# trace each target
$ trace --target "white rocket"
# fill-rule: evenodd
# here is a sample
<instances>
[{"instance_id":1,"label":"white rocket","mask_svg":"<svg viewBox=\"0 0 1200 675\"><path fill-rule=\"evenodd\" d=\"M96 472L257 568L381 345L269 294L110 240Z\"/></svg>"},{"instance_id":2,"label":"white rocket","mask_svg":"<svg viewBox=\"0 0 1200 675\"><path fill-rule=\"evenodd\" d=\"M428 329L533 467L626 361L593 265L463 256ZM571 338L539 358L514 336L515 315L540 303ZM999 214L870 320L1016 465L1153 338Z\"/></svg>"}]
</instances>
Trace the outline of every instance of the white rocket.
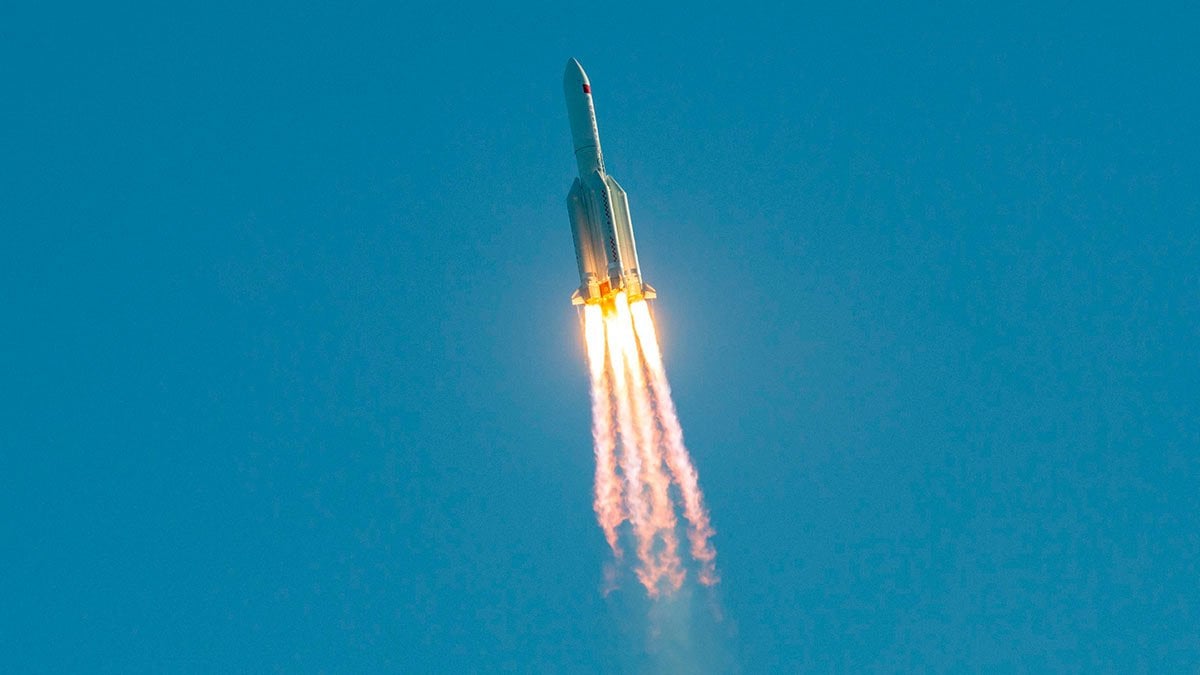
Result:
<instances>
[{"instance_id":1,"label":"white rocket","mask_svg":"<svg viewBox=\"0 0 1200 675\"><path fill-rule=\"evenodd\" d=\"M573 304L610 303L618 291L624 291L629 300L656 298L655 289L643 283L639 267L626 193L605 170L599 139L590 83L586 74L576 59L569 59L564 76L564 91L579 176L573 183L567 199L581 284L571 297Z\"/></svg>"}]
</instances>

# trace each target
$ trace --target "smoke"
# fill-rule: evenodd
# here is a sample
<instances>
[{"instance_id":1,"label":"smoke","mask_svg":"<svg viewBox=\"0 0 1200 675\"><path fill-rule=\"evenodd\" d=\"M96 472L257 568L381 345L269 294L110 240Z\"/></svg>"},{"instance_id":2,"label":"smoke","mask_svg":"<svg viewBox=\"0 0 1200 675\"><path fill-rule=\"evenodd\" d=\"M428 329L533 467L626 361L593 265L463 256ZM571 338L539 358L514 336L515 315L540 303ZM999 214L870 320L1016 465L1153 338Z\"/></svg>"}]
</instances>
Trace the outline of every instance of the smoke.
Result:
<instances>
[{"instance_id":1,"label":"smoke","mask_svg":"<svg viewBox=\"0 0 1200 675\"><path fill-rule=\"evenodd\" d=\"M726 615L721 607L720 586L704 587L693 582L684 584L678 591L652 598L641 592L613 594L607 597L606 605L610 617L618 628L617 642L609 653L611 670L618 672L659 673L712 673L733 674L741 671L738 655L738 628L736 622Z\"/></svg>"},{"instance_id":2,"label":"smoke","mask_svg":"<svg viewBox=\"0 0 1200 675\"><path fill-rule=\"evenodd\" d=\"M596 465L594 506L600 526L613 554L615 567L624 561L620 538L620 525L629 522L637 561L630 561L635 574L650 598L671 597L684 585L687 575L679 544L677 507L670 491L673 482L678 488L683 517L686 521L689 554L696 567L697 581L706 586L717 584L716 553L710 540L714 533L699 485L697 472L685 447L651 316L644 300L628 302L624 293L618 293L613 307L585 306L584 318L591 387ZM610 568L607 591L615 586L615 568Z\"/></svg>"}]
</instances>

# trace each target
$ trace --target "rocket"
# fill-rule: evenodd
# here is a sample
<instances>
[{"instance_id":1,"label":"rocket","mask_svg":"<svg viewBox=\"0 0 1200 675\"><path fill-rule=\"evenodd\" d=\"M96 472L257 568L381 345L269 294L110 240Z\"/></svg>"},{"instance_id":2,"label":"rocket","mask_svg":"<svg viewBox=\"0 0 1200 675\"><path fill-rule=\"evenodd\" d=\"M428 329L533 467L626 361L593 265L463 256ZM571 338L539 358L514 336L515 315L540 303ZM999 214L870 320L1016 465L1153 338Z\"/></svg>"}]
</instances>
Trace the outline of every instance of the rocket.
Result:
<instances>
[{"instance_id":1,"label":"rocket","mask_svg":"<svg viewBox=\"0 0 1200 675\"><path fill-rule=\"evenodd\" d=\"M590 82L580 63L572 57L567 64L564 76L564 93L579 176L574 181L568 194L567 202L581 284L571 297L573 305L592 304L610 305L618 292L624 291L629 301L656 298L656 290L643 282L639 266L626 193L606 171L600 144Z\"/></svg>"}]
</instances>

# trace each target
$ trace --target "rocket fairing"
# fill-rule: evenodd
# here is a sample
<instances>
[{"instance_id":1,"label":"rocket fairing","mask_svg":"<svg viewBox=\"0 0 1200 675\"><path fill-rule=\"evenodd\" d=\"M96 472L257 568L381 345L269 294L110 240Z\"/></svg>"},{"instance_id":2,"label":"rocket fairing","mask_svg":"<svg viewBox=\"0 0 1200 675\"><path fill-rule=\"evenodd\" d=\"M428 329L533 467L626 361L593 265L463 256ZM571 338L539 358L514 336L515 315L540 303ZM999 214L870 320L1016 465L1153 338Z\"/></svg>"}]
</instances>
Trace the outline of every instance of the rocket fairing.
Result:
<instances>
[{"instance_id":1,"label":"rocket fairing","mask_svg":"<svg viewBox=\"0 0 1200 675\"><path fill-rule=\"evenodd\" d=\"M569 59L564 76L564 91L579 176L572 184L567 200L581 284L571 297L572 304L610 304L618 292L624 291L630 301L657 297L654 289L643 282L639 268L626 193L605 170L589 79L577 60Z\"/></svg>"}]
</instances>

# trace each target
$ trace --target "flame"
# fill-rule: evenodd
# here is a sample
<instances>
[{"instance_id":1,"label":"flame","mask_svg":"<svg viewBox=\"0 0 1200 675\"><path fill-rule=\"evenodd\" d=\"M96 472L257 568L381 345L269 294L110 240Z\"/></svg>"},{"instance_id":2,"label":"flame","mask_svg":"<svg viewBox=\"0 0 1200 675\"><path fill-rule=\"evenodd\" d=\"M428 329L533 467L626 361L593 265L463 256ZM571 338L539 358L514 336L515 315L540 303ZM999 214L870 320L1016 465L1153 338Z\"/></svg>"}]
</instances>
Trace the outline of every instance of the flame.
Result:
<instances>
[{"instance_id":1,"label":"flame","mask_svg":"<svg viewBox=\"0 0 1200 675\"><path fill-rule=\"evenodd\" d=\"M709 540L714 534L698 483L698 475L683 442L682 428L677 417L653 323L644 299L629 301L623 292L618 292L610 305L584 305L584 324L592 392L593 433L596 461L594 506L603 534L618 563L622 558L619 527L626 519L631 525L637 556L636 575L651 598L680 589L687 575L679 552L678 521L670 489L671 481L678 485L687 527L691 558L699 565L698 578L704 585L716 584L715 551Z\"/></svg>"},{"instance_id":2,"label":"flame","mask_svg":"<svg viewBox=\"0 0 1200 675\"><path fill-rule=\"evenodd\" d=\"M620 486L615 457L615 437L612 414L612 390L605 372L606 348L605 331L600 307L592 305L584 308L586 344L591 378L594 452L596 460L594 509L606 540L616 559L622 559L622 550L619 544L617 530L624 517L622 508Z\"/></svg>"},{"instance_id":3,"label":"flame","mask_svg":"<svg viewBox=\"0 0 1200 675\"><path fill-rule=\"evenodd\" d=\"M640 579L650 592L654 593L656 577L653 553L653 531L649 522L649 515L644 493L646 488L642 481L642 459L637 450L637 441L629 390L624 363L627 351L634 346L632 330L614 317L607 317L605 323L609 352L609 363L616 403L618 428L621 441L620 467L625 479L625 500L628 514L637 543L637 550L640 566L636 571ZM624 294L618 293L617 303L624 303Z\"/></svg>"},{"instance_id":4,"label":"flame","mask_svg":"<svg viewBox=\"0 0 1200 675\"><path fill-rule=\"evenodd\" d=\"M683 440L682 428L677 416L653 322L645 302L640 301L631 304L633 320L645 357L659 417L663 429L666 462L682 494L685 516L689 523L688 532L692 557L701 563L700 580L704 585L714 585L719 580L715 568L715 550L709 541L714 533L699 485L698 475Z\"/></svg>"}]
</instances>

